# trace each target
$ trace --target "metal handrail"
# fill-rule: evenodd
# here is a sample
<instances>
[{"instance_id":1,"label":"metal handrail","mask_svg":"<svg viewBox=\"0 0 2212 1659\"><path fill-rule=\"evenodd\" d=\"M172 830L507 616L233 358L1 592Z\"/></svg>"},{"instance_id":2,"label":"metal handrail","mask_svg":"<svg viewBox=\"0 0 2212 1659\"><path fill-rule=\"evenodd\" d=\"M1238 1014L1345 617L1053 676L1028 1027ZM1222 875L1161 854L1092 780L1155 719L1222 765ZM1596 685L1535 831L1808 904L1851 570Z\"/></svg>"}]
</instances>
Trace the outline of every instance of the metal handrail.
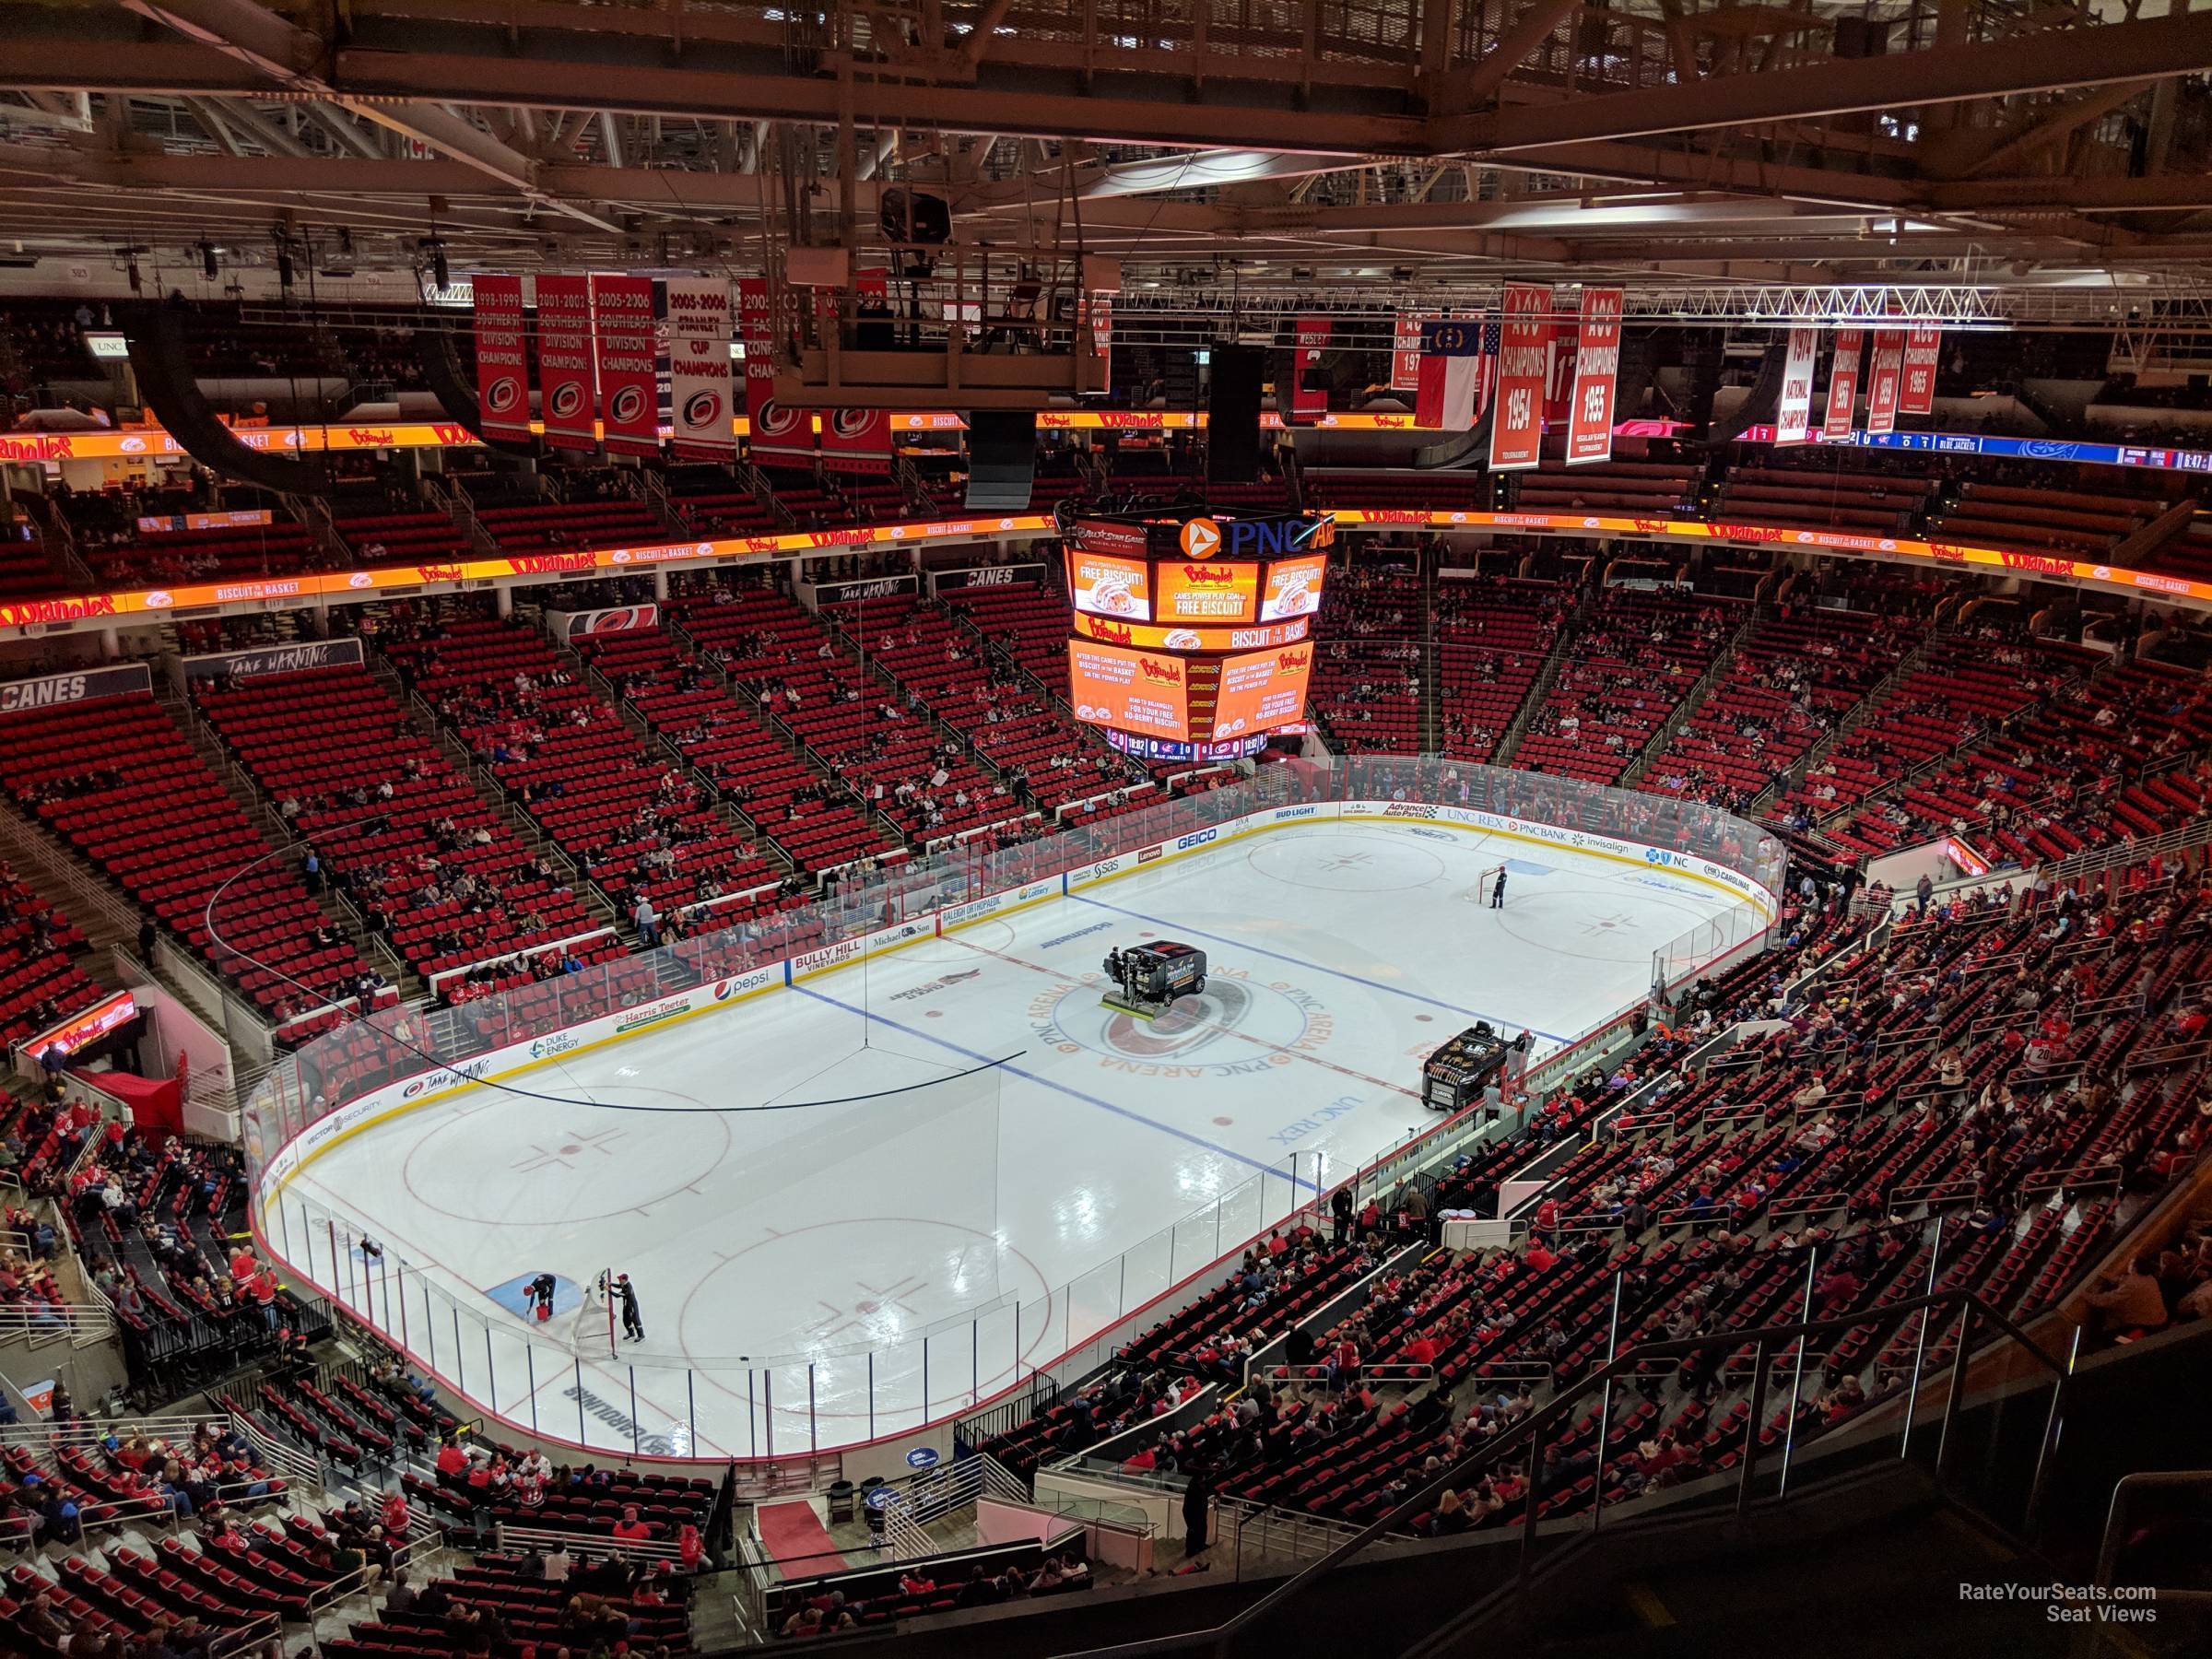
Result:
<instances>
[{"instance_id":1,"label":"metal handrail","mask_svg":"<svg viewBox=\"0 0 2212 1659\"><path fill-rule=\"evenodd\" d=\"M1420 1487L1334 1550L1223 1621L1205 1630L1080 1651L1065 1659L1124 1659L1206 1651L1227 1655L1236 1636L1304 1594L1317 1581L1432 1506L1443 1493L1524 1453L1527 1497L1523 1515L1519 1582L1524 1589L1531 1575L1543 1491L1537 1476L1542 1452L1560 1430L1572 1428L1579 1404L1601 1394L1608 1408L1597 1424L1597 1443L1604 1444L1615 1384L1633 1384L1644 1366L1703 1352L1724 1341L1733 1349L1755 1344L1754 1381L1734 1505L1739 1520L1747 1511L1761 1450L1759 1439L1773 1358L1796 1343L1800 1359L1813 1337L1846 1333L1865 1321L1865 1312L1714 1335L1665 1340L1626 1349L1467 1457ZM1960 1324L1939 1434L1936 1470L1938 1482L1960 1404L1974 1322L1978 1317L2050 1373L2056 1386L2039 1447L2025 1512L2032 1519L2042 1497L2048 1454L2054 1443L2071 1367L2049 1354L2004 1313L1971 1291L1952 1289L1900 1300L1882 1309L1884 1320L1923 1314L1906 1413L1908 1427L1917 1409L1929 1328L1938 1312L1958 1313ZM1882 1398L1868 1401L1868 1411L1892 1403ZM1783 1473L1786 1478L1789 1442L1785 1441Z\"/></svg>"},{"instance_id":2,"label":"metal handrail","mask_svg":"<svg viewBox=\"0 0 2212 1659\"><path fill-rule=\"evenodd\" d=\"M2193 1490L2212 1494L2212 1470L2185 1470L2178 1471L2136 1471L2122 1476L2115 1483L2098 1551L2092 1584L2102 1589L2114 1588L2114 1576L2126 1530L2124 1524L2134 1496L2150 1490ZM2157 1585L2153 1592L2157 1601L2212 1607L2212 1591Z\"/></svg>"}]
</instances>

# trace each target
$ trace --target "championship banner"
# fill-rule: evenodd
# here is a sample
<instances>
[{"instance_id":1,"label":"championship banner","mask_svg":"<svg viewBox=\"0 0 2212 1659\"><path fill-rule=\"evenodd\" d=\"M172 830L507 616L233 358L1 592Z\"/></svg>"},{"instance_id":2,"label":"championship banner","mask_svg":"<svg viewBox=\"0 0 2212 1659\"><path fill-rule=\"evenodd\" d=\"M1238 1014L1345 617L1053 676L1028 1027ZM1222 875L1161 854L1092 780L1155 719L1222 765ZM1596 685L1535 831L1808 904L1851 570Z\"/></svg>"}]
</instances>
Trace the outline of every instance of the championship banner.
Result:
<instances>
[{"instance_id":1,"label":"championship banner","mask_svg":"<svg viewBox=\"0 0 2212 1659\"><path fill-rule=\"evenodd\" d=\"M543 421L547 441L559 448L589 451L597 450L596 409L597 378L594 358L590 277L547 275L536 278L538 357Z\"/></svg>"},{"instance_id":2,"label":"championship banner","mask_svg":"<svg viewBox=\"0 0 2212 1659\"><path fill-rule=\"evenodd\" d=\"M1866 429L1877 434L1893 431L1901 394L1904 346L1904 331L1884 329L1876 333L1868 379L1868 408Z\"/></svg>"},{"instance_id":3,"label":"championship banner","mask_svg":"<svg viewBox=\"0 0 2212 1659\"><path fill-rule=\"evenodd\" d=\"M1390 389L1399 392L1418 392L1420 380L1420 358L1422 354L1422 325L1424 322L1441 319L1441 312L1398 312L1395 318Z\"/></svg>"},{"instance_id":4,"label":"championship banner","mask_svg":"<svg viewBox=\"0 0 2212 1659\"><path fill-rule=\"evenodd\" d=\"M1940 363L1941 329L1931 326L1909 330L1904 349L1902 387L1900 404L1900 413L1924 416L1933 414L1936 377Z\"/></svg>"},{"instance_id":5,"label":"championship banner","mask_svg":"<svg viewBox=\"0 0 2212 1659\"><path fill-rule=\"evenodd\" d=\"M1850 330L1838 333L1832 355L1822 434L1824 439L1834 440L1845 437L1853 430L1852 422L1857 395L1860 361L1864 340L1863 331Z\"/></svg>"},{"instance_id":6,"label":"championship banner","mask_svg":"<svg viewBox=\"0 0 2212 1659\"><path fill-rule=\"evenodd\" d=\"M488 438L521 441L531 438L529 383L521 276L505 275L479 275L474 278L474 313L479 411L482 429Z\"/></svg>"},{"instance_id":7,"label":"championship banner","mask_svg":"<svg viewBox=\"0 0 2212 1659\"><path fill-rule=\"evenodd\" d=\"M1602 463L1610 459L1614 406L1621 347L1625 293L1621 288L1583 288L1581 298L1579 339L1575 353L1574 378L1569 410L1566 465Z\"/></svg>"},{"instance_id":8,"label":"championship banner","mask_svg":"<svg viewBox=\"0 0 2212 1659\"><path fill-rule=\"evenodd\" d=\"M606 447L609 453L647 457L659 455L658 405L658 357L653 308L653 284L651 278L594 275L590 280L596 335L596 357Z\"/></svg>"},{"instance_id":9,"label":"championship banner","mask_svg":"<svg viewBox=\"0 0 2212 1659\"><path fill-rule=\"evenodd\" d=\"M1333 334L1334 319L1327 316L1300 316L1295 323L1296 347L1293 356L1295 377L1288 406L1293 422L1310 425L1327 410L1329 397L1325 389L1308 390L1303 384L1307 370L1319 367ZM1278 392L1278 406L1283 403Z\"/></svg>"},{"instance_id":10,"label":"championship banner","mask_svg":"<svg viewBox=\"0 0 2212 1659\"><path fill-rule=\"evenodd\" d=\"M1542 410L1549 364L1551 291L1547 287L1511 284L1505 287L1494 395L1497 406L1491 429L1488 465L1492 471L1534 468L1540 463Z\"/></svg>"},{"instance_id":11,"label":"championship banner","mask_svg":"<svg viewBox=\"0 0 2212 1659\"><path fill-rule=\"evenodd\" d=\"M1111 292L1098 292L1088 295L1088 300L1093 347L1100 361L1101 385L1108 387L1112 386L1111 365L1112 296Z\"/></svg>"},{"instance_id":12,"label":"championship banner","mask_svg":"<svg viewBox=\"0 0 2212 1659\"><path fill-rule=\"evenodd\" d=\"M668 319L674 454L677 459L727 462L735 456L732 337L733 317L728 282L718 278L669 278L665 286Z\"/></svg>"},{"instance_id":13,"label":"championship banner","mask_svg":"<svg viewBox=\"0 0 2212 1659\"><path fill-rule=\"evenodd\" d=\"M762 411L773 399L773 324L767 280L751 277L739 282L739 324L745 349L745 413L754 430L758 428Z\"/></svg>"},{"instance_id":14,"label":"championship banner","mask_svg":"<svg viewBox=\"0 0 2212 1659\"><path fill-rule=\"evenodd\" d=\"M1818 330L1801 326L1789 331L1783 384L1777 410L1775 443L1779 446L1805 444L1810 441L1810 416L1813 379L1818 354Z\"/></svg>"}]
</instances>

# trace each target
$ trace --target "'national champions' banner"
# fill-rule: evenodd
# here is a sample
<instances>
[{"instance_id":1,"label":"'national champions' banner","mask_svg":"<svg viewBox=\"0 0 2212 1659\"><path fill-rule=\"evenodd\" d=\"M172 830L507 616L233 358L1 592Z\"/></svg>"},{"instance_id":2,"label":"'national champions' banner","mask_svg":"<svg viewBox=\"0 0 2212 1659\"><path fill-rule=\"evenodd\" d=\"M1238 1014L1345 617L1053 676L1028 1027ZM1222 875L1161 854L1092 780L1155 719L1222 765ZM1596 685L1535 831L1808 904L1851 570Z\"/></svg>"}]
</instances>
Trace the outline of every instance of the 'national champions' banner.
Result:
<instances>
[{"instance_id":1,"label":"'national champions' banner","mask_svg":"<svg viewBox=\"0 0 2212 1659\"><path fill-rule=\"evenodd\" d=\"M1614 406L1621 346L1625 294L1623 289L1584 287L1581 295L1579 337L1575 353L1573 384L1569 406L1566 465L1602 463L1610 459Z\"/></svg>"},{"instance_id":2,"label":"'national champions' banner","mask_svg":"<svg viewBox=\"0 0 2212 1659\"><path fill-rule=\"evenodd\" d=\"M1535 468L1540 460L1543 408L1549 366L1551 289L1545 286L1508 284L1504 290L1488 464L1491 471Z\"/></svg>"},{"instance_id":3,"label":"'national champions' banner","mask_svg":"<svg viewBox=\"0 0 2212 1659\"><path fill-rule=\"evenodd\" d=\"M1784 380L1777 409L1775 444L1780 445L1804 444L1810 441L1810 417L1813 380L1818 347L1818 330L1801 326L1789 331L1784 368Z\"/></svg>"},{"instance_id":4,"label":"'national champions' banner","mask_svg":"<svg viewBox=\"0 0 2212 1659\"><path fill-rule=\"evenodd\" d=\"M475 335L480 424L486 437L520 442L532 437L528 371L521 276L510 275L477 275L473 280Z\"/></svg>"},{"instance_id":5,"label":"'national champions' banner","mask_svg":"<svg viewBox=\"0 0 2212 1659\"><path fill-rule=\"evenodd\" d=\"M544 274L536 278L538 361L542 414L546 441L559 448L596 452L599 441L596 428L596 371L589 276Z\"/></svg>"},{"instance_id":6,"label":"'national champions' banner","mask_svg":"<svg viewBox=\"0 0 2212 1659\"><path fill-rule=\"evenodd\" d=\"M1853 411L1857 397L1860 363L1865 337L1861 330L1839 331L1833 350L1822 431L1824 439L1837 439L1851 433Z\"/></svg>"},{"instance_id":7,"label":"'national champions' banner","mask_svg":"<svg viewBox=\"0 0 2212 1659\"><path fill-rule=\"evenodd\" d=\"M1904 349L1900 413L1914 415L1933 414L1936 376L1940 363L1940 328L1927 326L1913 328L1907 333Z\"/></svg>"},{"instance_id":8,"label":"'national champions' banner","mask_svg":"<svg viewBox=\"0 0 2212 1659\"><path fill-rule=\"evenodd\" d=\"M650 457L660 453L658 410L658 357L652 277L593 276L590 279L596 334L596 353L606 449L614 453Z\"/></svg>"},{"instance_id":9,"label":"'national champions' banner","mask_svg":"<svg viewBox=\"0 0 2212 1659\"><path fill-rule=\"evenodd\" d=\"M1893 431L1900 406L1905 333L1900 330L1883 330L1876 332L1868 381L1868 408L1866 429L1877 434Z\"/></svg>"},{"instance_id":10,"label":"'national champions' banner","mask_svg":"<svg viewBox=\"0 0 2212 1659\"><path fill-rule=\"evenodd\" d=\"M674 455L680 459L728 461L735 453L731 294L727 281L717 278L669 278L665 284L669 340Z\"/></svg>"}]
</instances>

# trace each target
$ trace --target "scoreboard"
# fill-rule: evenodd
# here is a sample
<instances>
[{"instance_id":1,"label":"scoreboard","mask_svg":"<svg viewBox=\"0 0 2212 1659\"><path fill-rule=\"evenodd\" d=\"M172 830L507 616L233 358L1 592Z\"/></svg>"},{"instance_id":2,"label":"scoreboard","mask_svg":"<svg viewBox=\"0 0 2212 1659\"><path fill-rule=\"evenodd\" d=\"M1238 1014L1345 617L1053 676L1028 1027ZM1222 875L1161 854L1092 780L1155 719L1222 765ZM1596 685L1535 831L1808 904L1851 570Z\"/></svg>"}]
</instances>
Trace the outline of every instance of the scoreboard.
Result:
<instances>
[{"instance_id":1,"label":"scoreboard","mask_svg":"<svg viewBox=\"0 0 2212 1659\"><path fill-rule=\"evenodd\" d=\"M1257 748L1269 733L1302 728L1313 653L1309 631L1321 602L1333 525L1324 516L1292 514L1233 517L1197 511L1077 517L1068 528L1065 561L1073 608L1068 653L1071 697L1078 719L1101 727L1117 747L1144 758L1219 758Z\"/></svg>"}]
</instances>

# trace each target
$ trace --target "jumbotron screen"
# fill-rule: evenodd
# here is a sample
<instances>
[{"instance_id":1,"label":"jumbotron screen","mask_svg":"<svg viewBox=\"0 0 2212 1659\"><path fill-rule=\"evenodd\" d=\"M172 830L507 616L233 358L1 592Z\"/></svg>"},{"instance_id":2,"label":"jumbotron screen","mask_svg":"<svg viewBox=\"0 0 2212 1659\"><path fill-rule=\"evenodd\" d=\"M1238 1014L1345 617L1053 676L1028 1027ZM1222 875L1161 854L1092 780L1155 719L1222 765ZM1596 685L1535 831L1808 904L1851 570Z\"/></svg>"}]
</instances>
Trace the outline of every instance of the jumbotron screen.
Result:
<instances>
[{"instance_id":1,"label":"jumbotron screen","mask_svg":"<svg viewBox=\"0 0 2212 1659\"><path fill-rule=\"evenodd\" d=\"M1285 514L1241 519L1198 512L1077 519L1069 528L1065 568L1073 604L1069 661L1071 695L1078 719L1100 726L1130 752L1163 758L1183 753L1213 757L1257 746L1267 733L1302 727L1312 665L1311 619L1320 607L1332 530L1325 517Z\"/></svg>"}]
</instances>

